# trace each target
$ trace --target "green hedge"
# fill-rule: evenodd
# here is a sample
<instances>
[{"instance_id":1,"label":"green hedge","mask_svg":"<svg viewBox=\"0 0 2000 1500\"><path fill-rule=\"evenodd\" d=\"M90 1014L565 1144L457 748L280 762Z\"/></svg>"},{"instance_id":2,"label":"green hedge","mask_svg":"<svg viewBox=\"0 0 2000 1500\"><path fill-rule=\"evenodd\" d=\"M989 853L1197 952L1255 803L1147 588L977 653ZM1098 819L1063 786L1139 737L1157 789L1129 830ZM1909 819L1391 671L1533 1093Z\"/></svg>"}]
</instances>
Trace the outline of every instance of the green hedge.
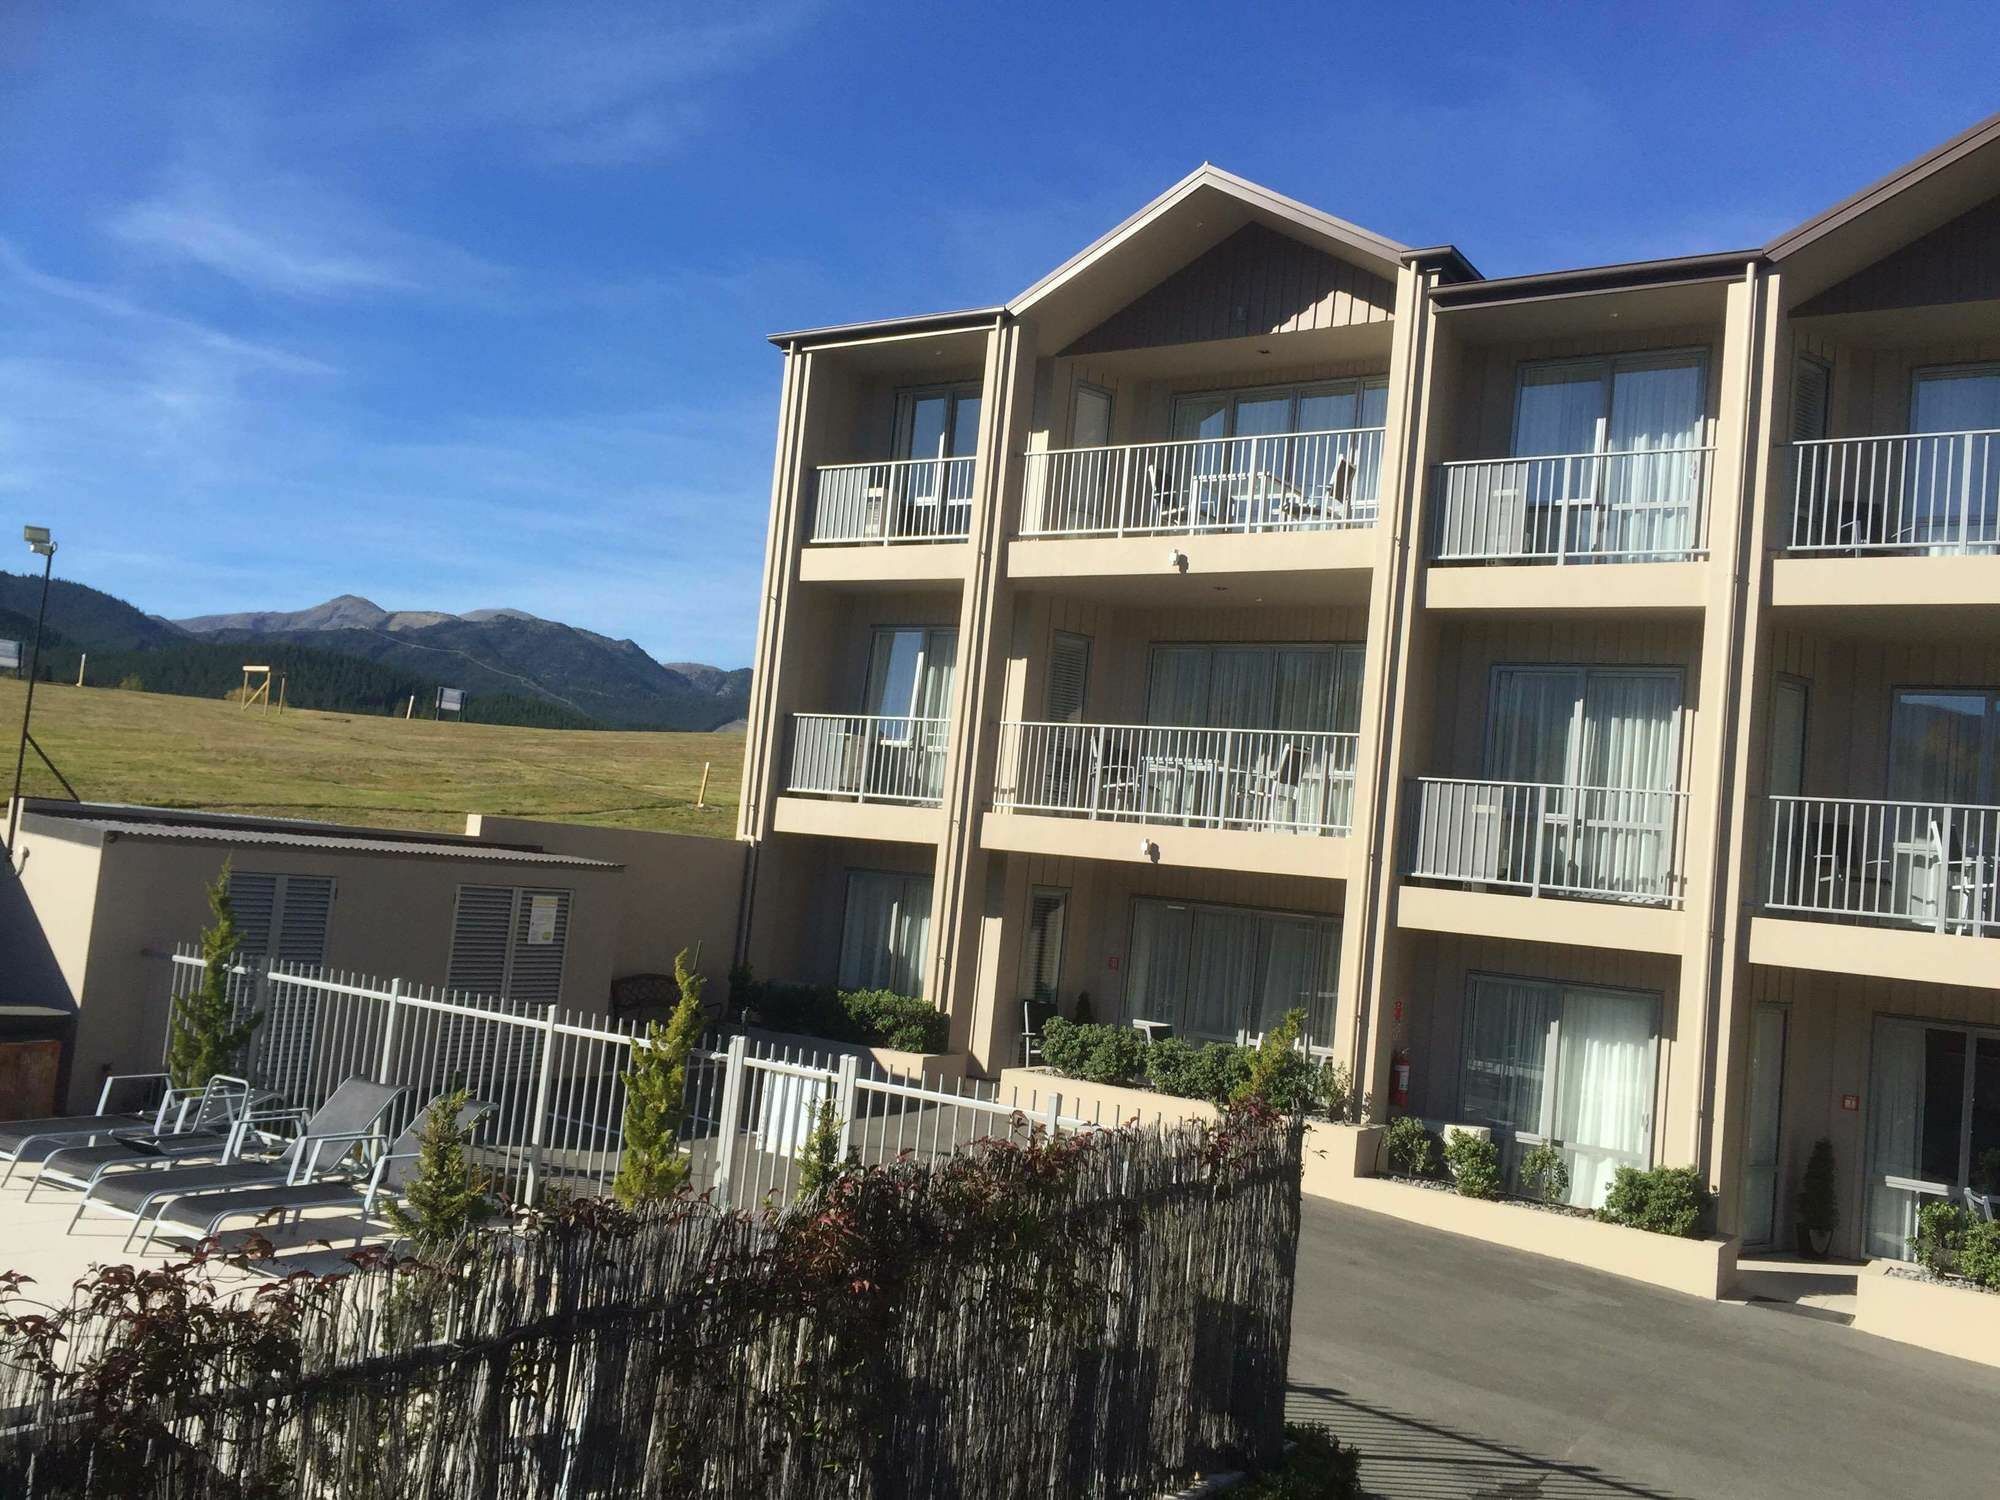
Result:
<instances>
[{"instance_id":1,"label":"green hedge","mask_svg":"<svg viewBox=\"0 0 2000 1500\"><path fill-rule=\"evenodd\" d=\"M1274 1044L1261 1076L1257 1076L1257 1049L1226 1043L1196 1043L1170 1036L1148 1044L1136 1029L1125 1025L1079 1023L1051 1017L1042 1028L1041 1054L1044 1064L1065 1077L1103 1084L1148 1084L1159 1093L1222 1105L1254 1085L1273 1106L1283 1111L1324 1111L1328 1106L1329 1069L1291 1048L1286 1037Z\"/></svg>"},{"instance_id":2,"label":"green hedge","mask_svg":"<svg viewBox=\"0 0 2000 1500\"><path fill-rule=\"evenodd\" d=\"M1933 1274L1963 1277L1986 1289L2000 1291L2000 1224L1973 1217L1964 1206L1940 1202L1926 1205L1919 1212L1917 1233L1907 1241L1918 1262Z\"/></svg>"},{"instance_id":3,"label":"green hedge","mask_svg":"<svg viewBox=\"0 0 2000 1500\"><path fill-rule=\"evenodd\" d=\"M1042 1034L1041 1051L1045 1063L1063 1075L1094 1083L1121 1085L1135 1081L1144 1069L1148 1050L1146 1042L1137 1030L1130 1027L1070 1022L1056 1016L1045 1023Z\"/></svg>"},{"instance_id":4,"label":"green hedge","mask_svg":"<svg viewBox=\"0 0 2000 1500\"><path fill-rule=\"evenodd\" d=\"M1644 1171L1630 1167L1619 1167L1597 1218L1608 1222L1680 1237L1697 1238L1713 1198L1698 1171L1691 1167L1659 1167Z\"/></svg>"},{"instance_id":5,"label":"green hedge","mask_svg":"<svg viewBox=\"0 0 2000 1500\"><path fill-rule=\"evenodd\" d=\"M917 1053L942 1053L949 1045L949 1018L926 1001L887 990L841 990L834 986L755 980L741 973L732 975L731 1003L745 1021L770 1029L855 1044L887 1047Z\"/></svg>"}]
</instances>

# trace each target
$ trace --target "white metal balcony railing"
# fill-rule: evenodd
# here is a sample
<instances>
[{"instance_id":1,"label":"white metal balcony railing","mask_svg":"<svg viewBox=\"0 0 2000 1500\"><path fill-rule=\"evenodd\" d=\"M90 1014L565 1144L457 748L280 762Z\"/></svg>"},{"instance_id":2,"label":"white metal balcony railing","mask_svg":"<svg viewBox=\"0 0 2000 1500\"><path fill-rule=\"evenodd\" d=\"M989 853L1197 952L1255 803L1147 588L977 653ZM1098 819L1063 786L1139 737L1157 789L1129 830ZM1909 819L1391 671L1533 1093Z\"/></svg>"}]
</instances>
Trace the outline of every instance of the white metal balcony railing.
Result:
<instances>
[{"instance_id":1,"label":"white metal balcony railing","mask_svg":"<svg viewBox=\"0 0 2000 1500\"><path fill-rule=\"evenodd\" d=\"M937 805L941 800L949 721L941 718L812 714L794 714L788 793L920 805Z\"/></svg>"},{"instance_id":2,"label":"white metal balcony railing","mask_svg":"<svg viewBox=\"0 0 2000 1500\"><path fill-rule=\"evenodd\" d=\"M1793 518L1788 550L1803 552L1899 551L1938 554L1993 552L2000 544L2000 430L1819 440L1792 444Z\"/></svg>"},{"instance_id":3,"label":"white metal balcony railing","mask_svg":"<svg viewBox=\"0 0 2000 1500\"><path fill-rule=\"evenodd\" d=\"M1840 918L1852 922L1916 927L1943 933L2000 937L2000 807L1872 800L1772 796L1765 904L1767 909Z\"/></svg>"},{"instance_id":4,"label":"white metal balcony railing","mask_svg":"<svg viewBox=\"0 0 2000 1500\"><path fill-rule=\"evenodd\" d=\"M1437 561L1555 563L1672 561L1706 556L1712 446L1483 460L1440 464L1436 484L1437 519L1433 555Z\"/></svg>"},{"instance_id":5,"label":"white metal balcony railing","mask_svg":"<svg viewBox=\"0 0 2000 1500\"><path fill-rule=\"evenodd\" d=\"M1417 808L1408 873L1414 877L1462 884L1515 888L1533 895L1559 895L1673 906L1683 898L1682 852L1687 795L1682 791L1512 782L1421 778L1415 782Z\"/></svg>"},{"instance_id":6,"label":"white metal balcony railing","mask_svg":"<svg viewBox=\"0 0 2000 1500\"><path fill-rule=\"evenodd\" d=\"M1347 833L1351 823L1357 735L1347 733L1005 721L1002 725L995 810L1317 835Z\"/></svg>"},{"instance_id":7,"label":"white metal balcony railing","mask_svg":"<svg viewBox=\"0 0 2000 1500\"><path fill-rule=\"evenodd\" d=\"M963 540L969 537L974 458L962 457L888 461L820 467L817 471L811 542L818 543L870 543L929 542Z\"/></svg>"},{"instance_id":8,"label":"white metal balcony railing","mask_svg":"<svg viewBox=\"0 0 2000 1500\"><path fill-rule=\"evenodd\" d=\"M1191 439L1157 443L1030 452L1026 456L1023 536L1101 536L1321 530L1372 526L1378 514L1383 428L1365 428L1220 439Z\"/></svg>"}]
</instances>

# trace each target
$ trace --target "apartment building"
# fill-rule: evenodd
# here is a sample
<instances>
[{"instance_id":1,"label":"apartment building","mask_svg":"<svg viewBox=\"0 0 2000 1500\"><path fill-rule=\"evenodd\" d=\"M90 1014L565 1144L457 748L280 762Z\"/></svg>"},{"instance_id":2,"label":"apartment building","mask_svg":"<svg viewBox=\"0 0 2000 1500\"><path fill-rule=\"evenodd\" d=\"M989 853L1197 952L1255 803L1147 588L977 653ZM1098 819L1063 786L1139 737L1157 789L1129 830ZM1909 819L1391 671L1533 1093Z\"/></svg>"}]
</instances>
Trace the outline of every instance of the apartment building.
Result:
<instances>
[{"instance_id":1,"label":"apartment building","mask_svg":"<svg viewBox=\"0 0 2000 1500\"><path fill-rule=\"evenodd\" d=\"M1352 1065L1382 1114L1402 1062L1411 1112L1491 1126L1508 1153L1560 1141L1579 1203L1595 1203L1619 1164L1697 1164L1721 1193L1721 1227L1750 1245L1791 1243L1791 1195L1814 1140L1831 1138L1844 1191L1839 1250L1895 1256L1924 1198L2000 1183L2000 116L1762 247L1634 264L1488 279L1454 247L1409 248L1206 164L1004 305L777 335L786 360L740 835L754 844L743 953L761 972L921 991L952 1015L954 1040L986 1071L1017 1062L1023 998L1230 1040L1303 1005L1315 1044Z\"/></svg>"}]
</instances>

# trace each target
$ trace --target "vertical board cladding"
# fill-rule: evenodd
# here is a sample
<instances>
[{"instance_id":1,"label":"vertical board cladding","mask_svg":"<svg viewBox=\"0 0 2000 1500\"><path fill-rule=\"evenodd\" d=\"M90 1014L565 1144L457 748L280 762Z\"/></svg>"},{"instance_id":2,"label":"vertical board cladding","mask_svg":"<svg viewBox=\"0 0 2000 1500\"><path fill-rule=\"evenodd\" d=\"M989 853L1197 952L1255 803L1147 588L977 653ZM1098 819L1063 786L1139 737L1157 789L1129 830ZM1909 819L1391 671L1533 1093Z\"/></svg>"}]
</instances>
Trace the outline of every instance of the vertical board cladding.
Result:
<instances>
[{"instance_id":1,"label":"vertical board cladding","mask_svg":"<svg viewBox=\"0 0 2000 1500\"><path fill-rule=\"evenodd\" d=\"M1268 334L1321 330L1390 320L1396 293L1392 281L1256 223L1250 222L1077 339L1065 353L1077 355Z\"/></svg>"},{"instance_id":2,"label":"vertical board cladding","mask_svg":"<svg viewBox=\"0 0 2000 1500\"><path fill-rule=\"evenodd\" d=\"M2000 299L2000 198L1994 198L1953 219L1806 301L1793 311L1795 317L1874 311Z\"/></svg>"}]
</instances>

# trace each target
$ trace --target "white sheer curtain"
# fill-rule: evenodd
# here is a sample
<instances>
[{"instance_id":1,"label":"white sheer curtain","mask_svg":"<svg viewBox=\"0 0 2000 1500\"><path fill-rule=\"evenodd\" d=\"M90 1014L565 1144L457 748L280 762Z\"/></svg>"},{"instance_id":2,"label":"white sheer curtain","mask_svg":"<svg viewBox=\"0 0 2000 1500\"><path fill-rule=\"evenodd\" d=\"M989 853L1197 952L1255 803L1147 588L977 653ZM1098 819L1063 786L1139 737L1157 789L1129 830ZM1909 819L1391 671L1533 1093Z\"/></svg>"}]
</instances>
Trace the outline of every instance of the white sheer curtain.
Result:
<instances>
[{"instance_id":1,"label":"white sheer curtain","mask_svg":"<svg viewBox=\"0 0 2000 1500\"><path fill-rule=\"evenodd\" d=\"M1610 555L1675 556L1692 548L1700 462L1698 455L1662 452L1700 447L1705 423L1705 365L1695 356L1677 356L1644 362L1625 361L1615 367L1605 447L1611 453L1657 454L1661 456L1618 459L1608 465L1603 525L1608 530L1596 540L1599 552Z\"/></svg>"},{"instance_id":2,"label":"white sheer curtain","mask_svg":"<svg viewBox=\"0 0 2000 1500\"><path fill-rule=\"evenodd\" d=\"M1520 457L1586 454L1598 449L1598 425L1604 414L1606 370L1600 364L1529 367L1522 371L1516 411L1514 454Z\"/></svg>"},{"instance_id":3,"label":"white sheer curtain","mask_svg":"<svg viewBox=\"0 0 2000 1500\"><path fill-rule=\"evenodd\" d=\"M931 877L872 871L853 871L848 877L838 981L843 988L888 989L906 995L921 996L924 989L932 888Z\"/></svg>"},{"instance_id":4,"label":"white sheer curtain","mask_svg":"<svg viewBox=\"0 0 2000 1500\"><path fill-rule=\"evenodd\" d=\"M1883 1019L1875 1024L1870 1100L1868 1180L1869 1192L1865 1230L1867 1254L1875 1258L1909 1259L1907 1237L1914 1232L1918 1196L1886 1185L1880 1179L1890 1175L1911 1178L1920 1176L1919 1144L1925 1073L1925 1036L1921 1024Z\"/></svg>"},{"instance_id":5,"label":"white sheer curtain","mask_svg":"<svg viewBox=\"0 0 2000 1500\"><path fill-rule=\"evenodd\" d=\"M1581 804L1577 811L1578 846L1574 854L1578 883L1593 891L1651 897L1669 893L1675 821L1673 799L1663 795L1677 786L1681 684L1677 672L1591 672L1586 679L1583 720L1584 742L1579 775Z\"/></svg>"},{"instance_id":6,"label":"white sheer curtain","mask_svg":"<svg viewBox=\"0 0 2000 1500\"><path fill-rule=\"evenodd\" d=\"M1146 718L1150 725L1188 727L1203 725L1208 701L1210 650L1203 646L1164 646L1154 646L1151 657Z\"/></svg>"},{"instance_id":7,"label":"white sheer curtain","mask_svg":"<svg viewBox=\"0 0 2000 1500\"><path fill-rule=\"evenodd\" d=\"M1179 1028L1185 1034L1233 1041L1250 1006L1257 978L1258 922L1251 913L1215 908L1198 908L1194 915L1194 938L1189 988Z\"/></svg>"},{"instance_id":8,"label":"white sheer curtain","mask_svg":"<svg viewBox=\"0 0 2000 1500\"><path fill-rule=\"evenodd\" d=\"M1653 1039L1657 1006L1651 999L1572 988L1564 993L1559 1029L1558 1084L1553 1133L1568 1146L1572 1176L1570 1201L1580 1207L1598 1207L1618 1165L1646 1166L1649 1160L1654 1079Z\"/></svg>"},{"instance_id":9,"label":"white sheer curtain","mask_svg":"<svg viewBox=\"0 0 2000 1500\"><path fill-rule=\"evenodd\" d=\"M1481 975L1470 985L1461 1068L1459 1111L1464 1120L1539 1134L1545 1132L1544 1105L1550 1026L1555 1006L1554 991L1547 985Z\"/></svg>"},{"instance_id":10,"label":"white sheer curtain","mask_svg":"<svg viewBox=\"0 0 2000 1500\"><path fill-rule=\"evenodd\" d=\"M1488 777L1497 780L1563 784L1573 779L1570 748L1579 699L1583 692L1583 673L1567 668L1506 667L1496 673L1486 761Z\"/></svg>"},{"instance_id":11,"label":"white sheer curtain","mask_svg":"<svg viewBox=\"0 0 2000 1500\"><path fill-rule=\"evenodd\" d=\"M1261 920L1264 967L1257 1007L1243 1024L1254 1033L1266 1031L1293 1009L1306 1010L1308 1039L1319 1044L1331 1043L1339 931L1339 923L1315 918L1271 916Z\"/></svg>"},{"instance_id":12,"label":"white sheer curtain","mask_svg":"<svg viewBox=\"0 0 2000 1500\"><path fill-rule=\"evenodd\" d=\"M1267 647L1214 647L1211 666L1209 699L1203 719L1195 721L1216 728L1258 728L1270 725L1272 707L1273 652Z\"/></svg>"},{"instance_id":13,"label":"white sheer curtain","mask_svg":"<svg viewBox=\"0 0 2000 1500\"><path fill-rule=\"evenodd\" d=\"M1990 543L2000 536L2000 439L1971 437L1918 445L1907 464L1905 504L1915 541ZM1917 378L1913 399L1911 433L1973 433L2000 430L2000 370L1987 367L1930 373Z\"/></svg>"},{"instance_id":14,"label":"white sheer curtain","mask_svg":"<svg viewBox=\"0 0 2000 1500\"><path fill-rule=\"evenodd\" d=\"M1124 1020L1144 1019L1178 1023L1186 988L1192 912L1188 906L1147 899L1133 901L1132 934L1124 1001Z\"/></svg>"}]
</instances>

